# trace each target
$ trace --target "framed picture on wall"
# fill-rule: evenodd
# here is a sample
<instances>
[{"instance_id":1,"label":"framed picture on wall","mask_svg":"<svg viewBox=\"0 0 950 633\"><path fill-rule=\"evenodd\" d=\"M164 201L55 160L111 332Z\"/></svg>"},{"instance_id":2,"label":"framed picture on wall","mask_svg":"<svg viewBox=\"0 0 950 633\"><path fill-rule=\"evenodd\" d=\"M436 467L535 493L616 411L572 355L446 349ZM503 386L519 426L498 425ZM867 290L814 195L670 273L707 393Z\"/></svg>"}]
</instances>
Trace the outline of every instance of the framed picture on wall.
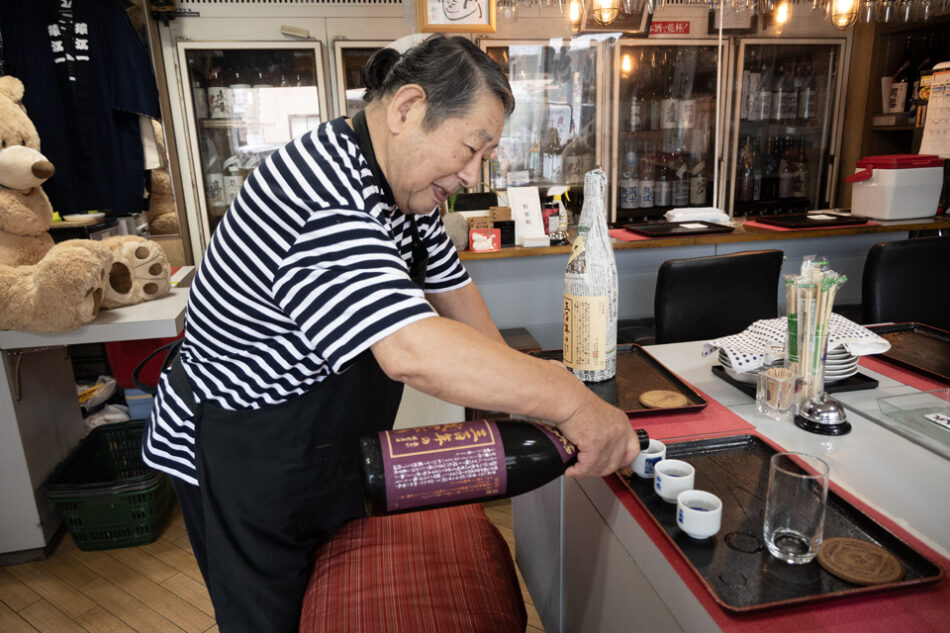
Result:
<instances>
[{"instance_id":1,"label":"framed picture on wall","mask_svg":"<svg viewBox=\"0 0 950 633\"><path fill-rule=\"evenodd\" d=\"M420 32L475 33L494 33L496 29L496 12L494 0L417 0L418 23Z\"/></svg>"}]
</instances>

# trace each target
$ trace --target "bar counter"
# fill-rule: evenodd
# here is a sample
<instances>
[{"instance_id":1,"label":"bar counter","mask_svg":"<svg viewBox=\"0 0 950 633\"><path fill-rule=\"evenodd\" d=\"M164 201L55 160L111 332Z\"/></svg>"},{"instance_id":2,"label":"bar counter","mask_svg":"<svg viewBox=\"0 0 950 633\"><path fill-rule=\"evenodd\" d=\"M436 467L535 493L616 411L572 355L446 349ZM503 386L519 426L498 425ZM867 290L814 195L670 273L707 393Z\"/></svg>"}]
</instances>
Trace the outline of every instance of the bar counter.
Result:
<instances>
[{"instance_id":1,"label":"bar counter","mask_svg":"<svg viewBox=\"0 0 950 633\"><path fill-rule=\"evenodd\" d=\"M773 230L739 224L732 233L662 238L651 238L626 242L614 239L614 250L620 250L687 246L698 245L725 244L795 239L807 239L855 235L882 234L909 231L936 230L950 230L950 216L937 216L932 218L888 221L872 220L871 224L851 227L792 230ZM467 250L460 252L460 259L465 260L474 260L568 254L572 246L555 246L528 248L515 246L503 248L499 251L475 252ZM881 239L885 241L889 237L881 235Z\"/></svg>"},{"instance_id":2,"label":"bar counter","mask_svg":"<svg viewBox=\"0 0 950 633\"><path fill-rule=\"evenodd\" d=\"M939 216L920 220L876 221L869 226L795 230L777 230L740 226L732 233L725 234L614 241L619 283L619 316L620 320L652 317L656 275L661 263L670 259L716 255L754 250L781 249L785 256L782 274L798 273L803 256L815 254L827 257L833 269L847 277L848 281L839 291L835 305L858 305L862 303L861 290L864 264L869 250L875 243L907 239L912 231L950 231L950 217ZM481 292L496 324L501 328L528 327L544 346L558 345L562 306L563 282L570 246L532 248L512 247L493 252L459 252L463 263ZM784 306L785 296L777 291L777 301L780 308Z\"/></svg>"},{"instance_id":3,"label":"bar counter","mask_svg":"<svg viewBox=\"0 0 950 633\"><path fill-rule=\"evenodd\" d=\"M617 478L561 479L512 500L517 561L548 633L624 632L630 630L739 633L817 631L858 633L945 630L950 616L950 530L950 504L945 503L950 461L900 436L878 422L876 398L915 392L918 381L907 379L906 370L884 368L877 359L861 360L861 372L880 381L877 389L838 394L854 429L845 436L823 436L806 432L789 421L780 422L757 413L754 399L711 374L716 354L702 358L700 341L646 347L657 359L703 394L709 403L703 412L636 417L634 424L667 443L699 438L757 434L778 447L820 456L829 463L832 489L943 569L945 575L934 583L737 614L720 607L670 541Z\"/></svg>"}]
</instances>

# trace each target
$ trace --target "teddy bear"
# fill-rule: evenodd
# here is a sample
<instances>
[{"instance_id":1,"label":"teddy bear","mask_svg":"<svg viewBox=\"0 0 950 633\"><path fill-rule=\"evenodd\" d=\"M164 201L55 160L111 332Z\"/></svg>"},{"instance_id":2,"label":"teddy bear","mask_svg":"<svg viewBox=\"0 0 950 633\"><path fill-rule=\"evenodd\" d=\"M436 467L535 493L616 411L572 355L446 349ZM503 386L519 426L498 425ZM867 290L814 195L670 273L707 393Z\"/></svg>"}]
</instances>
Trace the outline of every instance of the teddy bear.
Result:
<instances>
[{"instance_id":1,"label":"teddy bear","mask_svg":"<svg viewBox=\"0 0 950 633\"><path fill-rule=\"evenodd\" d=\"M12 75L0 78L0 328L48 333L63 332L76 329L96 318L100 308L128 305L159 296L169 291L170 270L166 258L158 245L138 236L121 236L102 241L74 239L55 244L48 231L52 223L52 207L40 185L55 174L55 168L40 152L40 138L22 103L24 85Z\"/></svg>"}]
</instances>

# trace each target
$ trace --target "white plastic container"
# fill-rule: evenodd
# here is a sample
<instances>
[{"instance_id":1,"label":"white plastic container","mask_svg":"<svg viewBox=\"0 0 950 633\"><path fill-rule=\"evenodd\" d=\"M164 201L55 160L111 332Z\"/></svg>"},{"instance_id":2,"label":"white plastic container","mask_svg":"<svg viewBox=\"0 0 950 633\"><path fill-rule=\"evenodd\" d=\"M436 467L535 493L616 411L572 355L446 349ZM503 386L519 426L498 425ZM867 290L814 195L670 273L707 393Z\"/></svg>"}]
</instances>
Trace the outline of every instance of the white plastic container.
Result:
<instances>
[{"instance_id":1,"label":"white plastic container","mask_svg":"<svg viewBox=\"0 0 950 633\"><path fill-rule=\"evenodd\" d=\"M857 162L855 173L847 178L847 182L853 183L851 209L854 215L883 220L894 220L931 217L936 214L943 178L943 159L935 155L900 154L867 157Z\"/></svg>"}]
</instances>

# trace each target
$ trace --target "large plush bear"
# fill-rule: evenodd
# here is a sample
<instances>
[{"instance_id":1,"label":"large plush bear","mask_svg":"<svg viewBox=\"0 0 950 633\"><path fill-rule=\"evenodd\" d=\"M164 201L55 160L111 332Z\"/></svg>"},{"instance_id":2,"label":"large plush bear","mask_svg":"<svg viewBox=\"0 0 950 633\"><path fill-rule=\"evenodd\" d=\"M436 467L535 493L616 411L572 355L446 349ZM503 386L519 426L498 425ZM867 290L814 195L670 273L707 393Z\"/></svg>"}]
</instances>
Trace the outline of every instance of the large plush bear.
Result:
<instances>
[{"instance_id":1,"label":"large plush bear","mask_svg":"<svg viewBox=\"0 0 950 633\"><path fill-rule=\"evenodd\" d=\"M114 307L136 303L165 294L169 288L169 266L160 246L141 237L125 236L99 241L80 239L54 243L48 232L52 222L52 208L41 186L56 171L40 152L39 137L21 102L24 90L22 83L11 75L0 78L0 328L41 332L62 332L75 329L93 320L101 307Z\"/></svg>"}]
</instances>

